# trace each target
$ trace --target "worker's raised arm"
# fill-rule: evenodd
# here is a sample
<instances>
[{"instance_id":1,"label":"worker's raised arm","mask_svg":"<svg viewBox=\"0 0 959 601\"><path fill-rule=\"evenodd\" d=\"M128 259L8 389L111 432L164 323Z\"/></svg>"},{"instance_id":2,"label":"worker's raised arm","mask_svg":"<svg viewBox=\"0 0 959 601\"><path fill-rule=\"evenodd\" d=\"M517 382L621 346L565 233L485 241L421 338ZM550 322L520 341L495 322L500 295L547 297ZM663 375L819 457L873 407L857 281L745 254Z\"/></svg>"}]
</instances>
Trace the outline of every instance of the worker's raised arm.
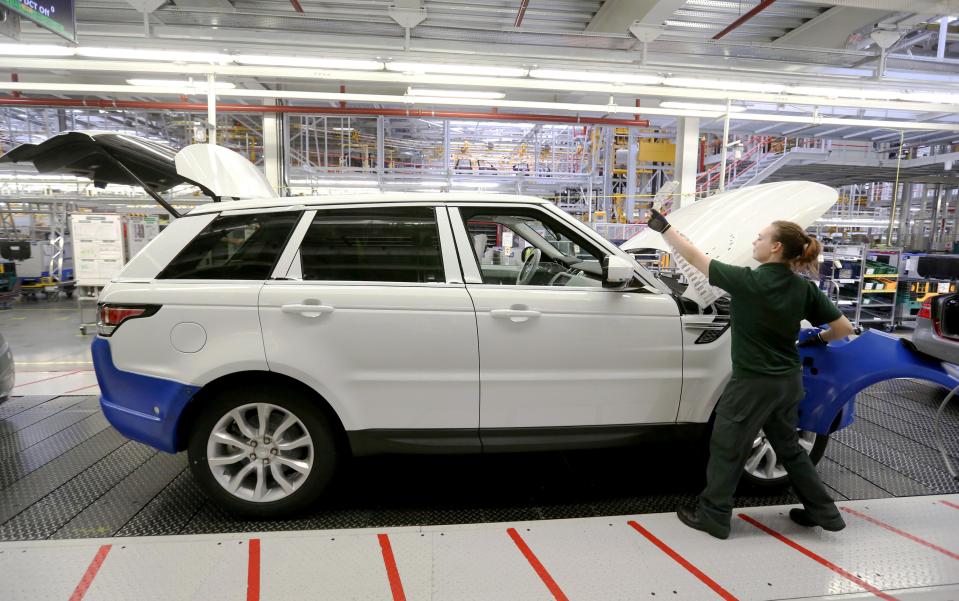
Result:
<instances>
[{"instance_id":1,"label":"worker's raised arm","mask_svg":"<svg viewBox=\"0 0 959 601\"><path fill-rule=\"evenodd\" d=\"M652 229L662 234L666 242L670 244L688 263L708 277L711 259L683 236L669 224L665 217L653 208L648 226Z\"/></svg>"}]
</instances>

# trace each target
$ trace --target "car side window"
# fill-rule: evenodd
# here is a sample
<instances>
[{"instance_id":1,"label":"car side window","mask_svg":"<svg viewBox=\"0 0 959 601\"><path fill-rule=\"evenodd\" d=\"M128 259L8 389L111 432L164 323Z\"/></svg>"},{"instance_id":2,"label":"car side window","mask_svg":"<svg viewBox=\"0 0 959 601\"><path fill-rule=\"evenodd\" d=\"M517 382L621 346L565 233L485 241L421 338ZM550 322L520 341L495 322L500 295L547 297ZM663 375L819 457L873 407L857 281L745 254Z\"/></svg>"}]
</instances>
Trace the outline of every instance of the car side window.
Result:
<instances>
[{"instance_id":1,"label":"car side window","mask_svg":"<svg viewBox=\"0 0 959 601\"><path fill-rule=\"evenodd\" d=\"M601 261L605 253L571 228L535 209L507 208L497 209L483 208L460 208L460 210L484 284L584 287L602 287Z\"/></svg>"},{"instance_id":2,"label":"car side window","mask_svg":"<svg viewBox=\"0 0 959 601\"><path fill-rule=\"evenodd\" d=\"M264 280L269 277L301 213L290 211L224 216L218 216L179 252L166 268L158 275L158 279Z\"/></svg>"},{"instance_id":3,"label":"car side window","mask_svg":"<svg viewBox=\"0 0 959 601\"><path fill-rule=\"evenodd\" d=\"M422 283L445 282L445 276L435 211L432 207L380 207L318 210L300 248L302 280Z\"/></svg>"}]
</instances>

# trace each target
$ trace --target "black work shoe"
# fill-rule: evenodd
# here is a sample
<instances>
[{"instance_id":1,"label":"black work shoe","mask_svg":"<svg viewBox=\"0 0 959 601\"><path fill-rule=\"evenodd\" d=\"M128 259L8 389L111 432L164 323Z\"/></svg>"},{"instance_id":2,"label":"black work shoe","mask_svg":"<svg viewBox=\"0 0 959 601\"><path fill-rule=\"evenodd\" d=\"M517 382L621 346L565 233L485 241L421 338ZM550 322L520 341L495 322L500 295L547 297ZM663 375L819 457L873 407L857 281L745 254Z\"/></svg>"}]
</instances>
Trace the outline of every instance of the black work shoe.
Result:
<instances>
[{"instance_id":1,"label":"black work shoe","mask_svg":"<svg viewBox=\"0 0 959 601\"><path fill-rule=\"evenodd\" d=\"M701 521L695 509L683 507L677 511L677 517L682 523L689 527L706 533L720 539L728 539L729 532L722 533L718 533L711 530Z\"/></svg>"},{"instance_id":2,"label":"black work shoe","mask_svg":"<svg viewBox=\"0 0 959 601\"><path fill-rule=\"evenodd\" d=\"M839 517L839 522L835 524L821 524L813 520L809 514L805 509L797 508L790 509L789 515L790 519L796 523L805 527L812 527L819 526L826 530L834 532L842 530L845 527L845 523Z\"/></svg>"}]
</instances>

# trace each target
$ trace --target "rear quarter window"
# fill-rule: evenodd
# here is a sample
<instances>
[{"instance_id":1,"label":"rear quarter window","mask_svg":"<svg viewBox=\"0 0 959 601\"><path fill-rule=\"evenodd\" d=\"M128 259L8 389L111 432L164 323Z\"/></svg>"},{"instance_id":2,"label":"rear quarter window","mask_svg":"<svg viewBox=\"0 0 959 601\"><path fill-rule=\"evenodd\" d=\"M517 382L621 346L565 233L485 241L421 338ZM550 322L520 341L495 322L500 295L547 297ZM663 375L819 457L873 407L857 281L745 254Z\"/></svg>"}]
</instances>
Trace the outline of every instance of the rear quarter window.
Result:
<instances>
[{"instance_id":1,"label":"rear quarter window","mask_svg":"<svg viewBox=\"0 0 959 601\"><path fill-rule=\"evenodd\" d=\"M159 275L159 279L263 280L269 277L295 226L301 216L301 212L277 212L222 216L218 216L184 247Z\"/></svg>"}]
</instances>

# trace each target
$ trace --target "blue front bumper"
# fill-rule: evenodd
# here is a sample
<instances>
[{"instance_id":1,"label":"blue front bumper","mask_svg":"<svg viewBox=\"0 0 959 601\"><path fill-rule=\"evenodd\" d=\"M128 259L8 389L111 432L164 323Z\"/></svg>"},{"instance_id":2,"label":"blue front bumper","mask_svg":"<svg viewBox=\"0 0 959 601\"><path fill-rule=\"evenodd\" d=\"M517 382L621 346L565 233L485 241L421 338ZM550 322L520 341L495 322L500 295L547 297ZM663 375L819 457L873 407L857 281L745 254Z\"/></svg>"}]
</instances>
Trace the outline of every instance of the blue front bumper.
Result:
<instances>
[{"instance_id":1,"label":"blue front bumper","mask_svg":"<svg viewBox=\"0 0 959 601\"><path fill-rule=\"evenodd\" d=\"M112 426L126 437L170 453L176 453L181 447L177 435L177 426L185 407L200 388L169 380L122 371L116 368L113 362L110 345L107 339L97 337L92 344L92 353L95 371L101 392L100 400L102 411Z\"/></svg>"}]
</instances>

